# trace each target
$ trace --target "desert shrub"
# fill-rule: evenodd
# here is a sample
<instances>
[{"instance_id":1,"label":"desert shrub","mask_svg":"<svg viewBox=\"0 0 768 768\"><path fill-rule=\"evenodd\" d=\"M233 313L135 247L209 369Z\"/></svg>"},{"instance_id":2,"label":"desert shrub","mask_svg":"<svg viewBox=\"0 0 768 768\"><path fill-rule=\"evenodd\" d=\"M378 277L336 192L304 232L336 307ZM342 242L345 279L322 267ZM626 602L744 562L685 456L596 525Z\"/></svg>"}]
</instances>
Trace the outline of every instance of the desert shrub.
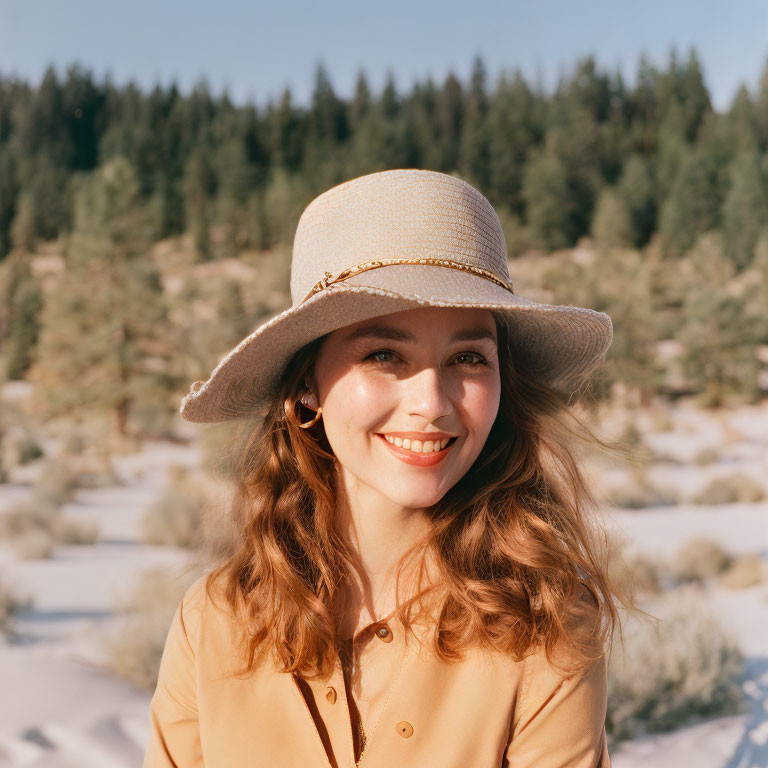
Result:
<instances>
[{"instance_id":1,"label":"desert shrub","mask_svg":"<svg viewBox=\"0 0 768 768\"><path fill-rule=\"evenodd\" d=\"M762 501L765 497L765 490L762 485L749 476L740 473L728 476L712 479L706 487L693 497L693 503L701 505L713 505L743 502L755 502Z\"/></svg>"},{"instance_id":2,"label":"desert shrub","mask_svg":"<svg viewBox=\"0 0 768 768\"><path fill-rule=\"evenodd\" d=\"M23 465L43 456L44 451L41 445L31 434L26 433L16 439L14 447L17 464Z\"/></svg>"},{"instance_id":3,"label":"desert shrub","mask_svg":"<svg viewBox=\"0 0 768 768\"><path fill-rule=\"evenodd\" d=\"M730 589L745 589L763 583L766 579L766 563L760 555L754 554L747 554L735 558L731 565L719 578L719 584Z\"/></svg>"},{"instance_id":4,"label":"desert shrub","mask_svg":"<svg viewBox=\"0 0 768 768\"><path fill-rule=\"evenodd\" d=\"M646 448L643 438L642 432L634 421L628 421L623 427L619 436L619 440L626 445L636 449L642 449Z\"/></svg>"},{"instance_id":5,"label":"desert shrub","mask_svg":"<svg viewBox=\"0 0 768 768\"><path fill-rule=\"evenodd\" d=\"M0 516L0 537L8 541L19 556L25 559L36 559L50 557L56 544L94 544L99 538L98 521L74 519L66 515L50 501L33 497L15 503Z\"/></svg>"},{"instance_id":6,"label":"desert shrub","mask_svg":"<svg viewBox=\"0 0 768 768\"><path fill-rule=\"evenodd\" d=\"M684 465L686 462L682 460L679 456L674 453L667 450L660 450L652 449L651 454L651 461L654 463L664 463L676 465Z\"/></svg>"},{"instance_id":7,"label":"desert shrub","mask_svg":"<svg viewBox=\"0 0 768 768\"><path fill-rule=\"evenodd\" d=\"M740 713L745 710L739 681L743 671L743 656L737 643L718 622L696 589L686 585L655 599L651 613L661 621L635 615L626 616L623 629L624 644L615 643L608 664L608 705L606 727L612 743L654 732L670 731L706 718Z\"/></svg>"},{"instance_id":8,"label":"desert shrub","mask_svg":"<svg viewBox=\"0 0 768 768\"><path fill-rule=\"evenodd\" d=\"M0 537L6 539L14 539L30 531L52 531L58 512L57 508L49 502L31 498L16 502L8 507L0 517Z\"/></svg>"},{"instance_id":9,"label":"desert shrub","mask_svg":"<svg viewBox=\"0 0 768 768\"><path fill-rule=\"evenodd\" d=\"M119 617L116 633L105 637L107 666L113 671L142 689L153 690L156 684L159 666L168 631L174 614L184 594L193 581L202 574L198 570L180 573L178 569L164 568L151 568L143 572L127 593L117 597L116 611Z\"/></svg>"},{"instance_id":10,"label":"desert shrub","mask_svg":"<svg viewBox=\"0 0 768 768\"><path fill-rule=\"evenodd\" d=\"M663 560L659 558L652 558L645 555L635 555L629 559L629 566L632 577L637 589L647 593L658 594L664 590L671 580L669 565Z\"/></svg>"},{"instance_id":11,"label":"desert shrub","mask_svg":"<svg viewBox=\"0 0 768 768\"><path fill-rule=\"evenodd\" d=\"M726 570L731 564L731 557L715 540L704 537L695 537L684 544L678 551L673 561L673 569L678 582L698 582L718 576Z\"/></svg>"},{"instance_id":12,"label":"desert shrub","mask_svg":"<svg viewBox=\"0 0 768 768\"><path fill-rule=\"evenodd\" d=\"M34 496L39 499L50 503L56 506L60 506L72 499L78 484L78 477L65 462L48 460L42 468L33 487Z\"/></svg>"},{"instance_id":13,"label":"desert shrub","mask_svg":"<svg viewBox=\"0 0 768 768\"><path fill-rule=\"evenodd\" d=\"M692 460L695 465L700 466L704 466L709 465L715 462L719 459L718 451L713 447L709 446L701 449L694 456Z\"/></svg>"},{"instance_id":14,"label":"desert shrub","mask_svg":"<svg viewBox=\"0 0 768 768\"><path fill-rule=\"evenodd\" d=\"M659 407L652 407L649 414L651 419L651 428L656 432L668 432L673 430L675 426L673 419L666 409Z\"/></svg>"},{"instance_id":15,"label":"desert shrub","mask_svg":"<svg viewBox=\"0 0 768 768\"><path fill-rule=\"evenodd\" d=\"M12 547L20 559L29 560L45 559L51 557L56 543L51 532L40 529L30 529L13 538L11 542Z\"/></svg>"},{"instance_id":16,"label":"desert shrub","mask_svg":"<svg viewBox=\"0 0 768 768\"><path fill-rule=\"evenodd\" d=\"M609 537L608 544L608 567L612 582L624 589L630 588L634 591L657 594L663 590L669 582L673 581L668 564L660 558L651 558L642 554L626 555L626 540L613 532Z\"/></svg>"},{"instance_id":17,"label":"desert shrub","mask_svg":"<svg viewBox=\"0 0 768 768\"><path fill-rule=\"evenodd\" d=\"M654 507L673 506L680 502L680 498L675 489L658 487L646 479L643 483L634 479L630 479L624 483L610 490L608 494L608 500L618 508L629 509L638 509Z\"/></svg>"},{"instance_id":18,"label":"desert shrub","mask_svg":"<svg viewBox=\"0 0 768 768\"><path fill-rule=\"evenodd\" d=\"M100 527L98 521L94 519L83 519L60 515L56 520L54 528L54 532L57 543L73 545L92 545L99 541L100 537Z\"/></svg>"},{"instance_id":19,"label":"desert shrub","mask_svg":"<svg viewBox=\"0 0 768 768\"><path fill-rule=\"evenodd\" d=\"M170 483L159 498L149 506L140 521L140 533L143 544L173 546L191 549L197 548L202 544L203 522L206 501L204 491L197 483L190 480L186 471L178 467L170 467Z\"/></svg>"},{"instance_id":20,"label":"desert shrub","mask_svg":"<svg viewBox=\"0 0 768 768\"><path fill-rule=\"evenodd\" d=\"M0 632L4 635L9 635L13 634L13 617L19 610L31 608L33 602L33 597L29 594L22 596L15 587L11 585L5 577L0 577Z\"/></svg>"},{"instance_id":21,"label":"desert shrub","mask_svg":"<svg viewBox=\"0 0 768 768\"><path fill-rule=\"evenodd\" d=\"M86 449L88 444L88 440L81 430L71 429L61 436L59 444L64 455L71 456L77 456L83 453Z\"/></svg>"}]
</instances>

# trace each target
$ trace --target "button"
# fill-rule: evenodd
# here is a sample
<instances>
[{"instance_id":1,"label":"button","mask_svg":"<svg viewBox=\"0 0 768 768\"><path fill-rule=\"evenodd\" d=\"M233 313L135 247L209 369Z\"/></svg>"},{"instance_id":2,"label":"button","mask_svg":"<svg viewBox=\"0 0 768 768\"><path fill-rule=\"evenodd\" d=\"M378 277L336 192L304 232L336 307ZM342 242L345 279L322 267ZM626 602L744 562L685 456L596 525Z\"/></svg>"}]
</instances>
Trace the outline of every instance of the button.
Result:
<instances>
[{"instance_id":1,"label":"button","mask_svg":"<svg viewBox=\"0 0 768 768\"><path fill-rule=\"evenodd\" d=\"M333 686L328 686L326 689L326 697L328 701L332 704L336 703L337 696L337 692Z\"/></svg>"},{"instance_id":2,"label":"button","mask_svg":"<svg viewBox=\"0 0 768 768\"><path fill-rule=\"evenodd\" d=\"M387 625L381 625L376 631L376 635L384 642L390 643L393 639L393 635L390 629Z\"/></svg>"},{"instance_id":3,"label":"button","mask_svg":"<svg viewBox=\"0 0 768 768\"><path fill-rule=\"evenodd\" d=\"M404 738L408 738L412 736L413 732L413 728L411 724L407 721L402 721L397 723L395 727L400 736Z\"/></svg>"}]
</instances>

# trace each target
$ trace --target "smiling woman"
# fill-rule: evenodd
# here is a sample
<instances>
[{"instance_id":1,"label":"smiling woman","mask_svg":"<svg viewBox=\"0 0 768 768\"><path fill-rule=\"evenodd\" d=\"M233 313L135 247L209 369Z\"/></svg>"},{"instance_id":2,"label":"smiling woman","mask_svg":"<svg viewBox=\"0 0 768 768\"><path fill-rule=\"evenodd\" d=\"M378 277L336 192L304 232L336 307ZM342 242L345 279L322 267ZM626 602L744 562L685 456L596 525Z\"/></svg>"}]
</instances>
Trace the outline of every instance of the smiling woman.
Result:
<instances>
[{"instance_id":1,"label":"smiling woman","mask_svg":"<svg viewBox=\"0 0 768 768\"><path fill-rule=\"evenodd\" d=\"M151 708L152 728L144 765L227 768L250 765L319 766L439 765L443 768L607 768L605 644L618 618L614 595L629 605L608 580L592 498L570 443L578 432L602 444L571 412L567 402L602 361L613 335L609 317L585 308L540 304L515 295L509 282L503 233L493 208L477 190L455 177L416 168L370 174L332 188L315 199L303 213L295 236L291 279L293 306L258 328L223 359L206 382L194 382L180 410L189 421L218 421L253 412L263 416L242 457L242 473L232 513L242 533L237 551L192 585L179 606L169 632Z\"/></svg>"},{"instance_id":2,"label":"smiling woman","mask_svg":"<svg viewBox=\"0 0 768 768\"><path fill-rule=\"evenodd\" d=\"M308 385L322 407L325 435L337 460L345 495L365 496L348 505L354 512L365 509L364 520L354 520L354 529L390 518L426 517L424 510L432 506L466 473L481 451L499 409L500 385L494 316L488 309L427 307L390 314L328 333L319 350ZM396 525L389 530L395 541L385 542L381 532L372 537L391 553L404 543ZM456 437L451 445L434 452L435 441ZM435 468L435 472L408 471L408 467ZM387 350L378 347L384 339L391 345ZM383 581L383 572L374 581Z\"/></svg>"}]
</instances>

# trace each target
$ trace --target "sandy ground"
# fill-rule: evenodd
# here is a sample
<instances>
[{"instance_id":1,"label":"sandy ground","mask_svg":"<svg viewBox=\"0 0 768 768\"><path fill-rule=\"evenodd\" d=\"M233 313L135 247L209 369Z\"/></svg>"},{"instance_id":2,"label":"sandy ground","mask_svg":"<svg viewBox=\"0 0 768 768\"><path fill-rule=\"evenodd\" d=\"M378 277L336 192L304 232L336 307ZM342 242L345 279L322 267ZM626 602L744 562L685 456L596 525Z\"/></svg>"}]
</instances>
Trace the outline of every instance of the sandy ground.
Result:
<instances>
[{"instance_id":1,"label":"sandy ground","mask_svg":"<svg viewBox=\"0 0 768 768\"><path fill-rule=\"evenodd\" d=\"M193 465L198 457L193 449L166 444L149 445L142 454L116 460L116 469L126 485L100 489L82 489L64 511L70 514L99 520L103 539L97 546L57 546L53 559L20 561L7 546L0 546L0 571L25 593L32 594L36 604L16 617L17 640L0 644L0 678L3 682L0 698L0 766L89 767L109 768L141 765L146 740L150 695L104 670L102 637L114 628L113 604L133 583L138 573L151 566L182 566L188 561L184 552L172 548L142 546L138 540L138 520L149 503L161 492L166 480L166 467L171 464ZM19 486L0 486L0 507L21 495Z\"/></svg>"},{"instance_id":2,"label":"sandy ground","mask_svg":"<svg viewBox=\"0 0 768 768\"><path fill-rule=\"evenodd\" d=\"M100 636L114 626L113 603L144 568L156 565L184 566L187 556L179 550L140 545L136 525L145 508L164 488L169 464L195 465L197 458L194 448L154 442L139 454L114 461L124 486L80 491L65 511L71 514L100 520L103 539L98 545L58 547L50 560L20 561L6 545L0 543L0 573L34 597L34 607L16 617L17 641L0 643L0 766L38 766L48 768L140 768L148 727L149 695L103 670ZM739 638L748 660L748 678L742 686L751 711L743 715L708 721L667 734L655 735L629 742L612 752L614 768L682 768L750 768L768 765L768 608L768 584L741 591L711 590L711 603ZM681 492L692 493L713 473L737 467L764 481L768 478L768 407L768 403L708 419L683 406L669 413L673 428L647 437L660 450L677 454L682 462L662 466L666 481L679 484ZM768 557L768 504L764 502L704 508L685 504L675 507L631 511L607 510L606 522L626 539L634 551L670 555L693 535L711 535L734 553L759 552ZM722 454L718 464L702 467L687 465L685 460L707 445L718 447ZM20 482L0 485L0 510L28 492L25 486Z\"/></svg>"}]
</instances>

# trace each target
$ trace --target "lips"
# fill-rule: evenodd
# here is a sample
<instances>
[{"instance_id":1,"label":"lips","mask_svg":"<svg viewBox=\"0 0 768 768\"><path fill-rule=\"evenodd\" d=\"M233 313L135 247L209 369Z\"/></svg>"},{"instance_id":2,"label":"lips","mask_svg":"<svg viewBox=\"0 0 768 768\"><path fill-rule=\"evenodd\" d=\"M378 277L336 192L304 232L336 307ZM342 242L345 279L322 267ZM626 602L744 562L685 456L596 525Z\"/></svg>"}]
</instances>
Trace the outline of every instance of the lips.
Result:
<instances>
[{"instance_id":1,"label":"lips","mask_svg":"<svg viewBox=\"0 0 768 768\"><path fill-rule=\"evenodd\" d=\"M457 437L452 438L443 450L435 452L419 453L395 445L389 442L383 434L377 433L379 439L394 456L404 462L413 466L419 466L423 467L432 466L444 460L456 441Z\"/></svg>"}]
</instances>

